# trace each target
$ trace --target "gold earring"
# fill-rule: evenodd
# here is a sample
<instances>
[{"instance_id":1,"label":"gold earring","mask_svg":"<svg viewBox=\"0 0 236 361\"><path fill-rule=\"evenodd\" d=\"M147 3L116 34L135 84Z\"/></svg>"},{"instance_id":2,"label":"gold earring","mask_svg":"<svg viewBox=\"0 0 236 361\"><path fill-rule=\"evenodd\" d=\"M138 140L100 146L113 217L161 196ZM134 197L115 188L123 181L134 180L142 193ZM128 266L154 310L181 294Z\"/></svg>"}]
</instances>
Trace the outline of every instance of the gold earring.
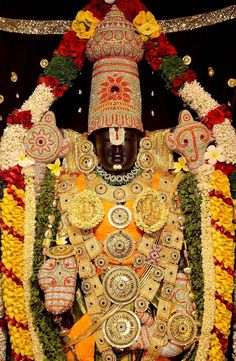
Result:
<instances>
[{"instance_id":1,"label":"gold earring","mask_svg":"<svg viewBox=\"0 0 236 361\"><path fill-rule=\"evenodd\" d=\"M79 147L79 156L76 162L77 168L80 172L87 174L92 172L94 170L98 163L96 154L94 152L94 147L92 142L88 140L84 140Z\"/></svg>"}]
</instances>

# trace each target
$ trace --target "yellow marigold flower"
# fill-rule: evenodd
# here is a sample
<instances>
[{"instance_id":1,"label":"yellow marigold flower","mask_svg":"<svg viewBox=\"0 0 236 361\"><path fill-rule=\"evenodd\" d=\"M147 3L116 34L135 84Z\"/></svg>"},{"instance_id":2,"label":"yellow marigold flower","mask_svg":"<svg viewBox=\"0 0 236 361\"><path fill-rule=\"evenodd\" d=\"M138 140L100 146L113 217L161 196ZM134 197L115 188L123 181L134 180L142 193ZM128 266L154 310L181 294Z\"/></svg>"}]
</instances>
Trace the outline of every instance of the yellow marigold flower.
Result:
<instances>
[{"instance_id":1,"label":"yellow marigold flower","mask_svg":"<svg viewBox=\"0 0 236 361\"><path fill-rule=\"evenodd\" d=\"M147 40L159 37L161 33L161 29L160 25L156 20L154 16L151 12L140 11L136 17L134 18L133 23L135 27L137 32L139 33L141 38L143 41L147 41Z\"/></svg>"},{"instance_id":2,"label":"yellow marigold flower","mask_svg":"<svg viewBox=\"0 0 236 361\"><path fill-rule=\"evenodd\" d=\"M86 11L80 10L77 14L75 20L72 22L71 29L75 31L77 36L81 39L87 39L91 38L94 34L97 26L99 24L99 20L95 17L93 15L90 11Z\"/></svg>"}]
</instances>

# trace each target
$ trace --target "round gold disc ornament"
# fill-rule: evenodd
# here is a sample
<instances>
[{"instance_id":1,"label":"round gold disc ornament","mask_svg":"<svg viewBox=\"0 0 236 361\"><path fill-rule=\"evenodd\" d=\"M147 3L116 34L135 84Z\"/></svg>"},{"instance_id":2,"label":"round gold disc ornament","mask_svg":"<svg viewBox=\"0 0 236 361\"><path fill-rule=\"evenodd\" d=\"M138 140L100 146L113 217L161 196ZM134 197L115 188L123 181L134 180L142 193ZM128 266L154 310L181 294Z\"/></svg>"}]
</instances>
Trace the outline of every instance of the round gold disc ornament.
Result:
<instances>
[{"instance_id":1,"label":"round gold disc ornament","mask_svg":"<svg viewBox=\"0 0 236 361\"><path fill-rule=\"evenodd\" d=\"M127 207L120 205L118 205L111 208L108 213L108 217L109 223L113 226L117 228L124 228L128 226L131 223L132 215L130 211Z\"/></svg>"},{"instance_id":2,"label":"round gold disc ornament","mask_svg":"<svg viewBox=\"0 0 236 361\"><path fill-rule=\"evenodd\" d=\"M168 324L168 336L172 341L178 345L182 346L186 346L194 342L197 335L197 326L195 321L190 315L181 313L176 313L170 317Z\"/></svg>"},{"instance_id":3,"label":"round gold disc ornament","mask_svg":"<svg viewBox=\"0 0 236 361\"><path fill-rule=\"evenodd\" d=\"M137 163L140 168L144 170L148 170L152 168L153 168L155 160L154 161L154 157L151 152L144 150L146 151L140 151L137 156Z\"/></svg>"},{"instance_id":4,"label":"round gold disc ornament","mask_svg":"<svg viewBox=\"0 0 236 361\"><path fill-rule=\"evenodd\" d=\"M104 249L107 255L111 258L118 261L122 261L127 259L133 254L135 246L135 242L133 238L129 235L129 233L122 231L116 231L112 233L111 233L105 241L104 244Z\"/></svg>"},{"instance_id":5,"label":"round gold disc ornament","mask_svg":"<svg viewBox=\"0 0 236 361\"><path fill-rule=\"evenodd\" d=\"M58 259L62 259L75 255L76 251L76 249L71 245L63 245L59 246L55 246L50 248L46 251L46 255L50 258Z\"/></svg>"},{"instance_id":6,"label":"round gold disc ornament","mask_svg":"<svg viewBox=\"0 0 236 361\"><path fill-rule=\"evenodd\" d=\"M160 193L150 188L146 188L137 198L134 205L134 217L136 225L142 230L149 234L154 233L160 229L164 226L167 220L169 211L167 206L163 200Z\"/></svg>"},{"instance_id":7,"label":"round gold disc ornament","mask_svg":"<svg viewBox=\"0 0 236 361\"><path fill-rule=\"evenodd\" d=\"M139 336L141 327L139 319L134 313L128 310L120 310L114 314L104 323L103 328L104 337L107 342L113 347L119 349L127 348L137 341Z\"/></svg>"},{"instance_id":8,"label":"round gold disc ornament","mask_svg":"<svg viewBox=\"0 0 236 361\"><path fill-rule=\"evenodd\" d=\"M96 227L102 220L105 214L103 204L94 191L89 190L85 190L75 195L71 205L68 210L68 218L70 223L75 226L82 229L90 229Z\"/></svg>"},{"instance_id":9,"label":"round gold disc ornament","mask_svg":"<svg viewBox=\"0 0 236 361\"><path fill-rule=\"evenodd\" d=\"M126 304L130 303L137 297L139 290L139 279L135 272L128 267L122 266L120 267L115 267L108 271L105 276L103 280L104 292L108 299L115 304Z\"/></svg>"},{"instance_id":10,"label":"round gold disc ornament","mask_svg":"<svg viewBox=\"0 0 236 361\"><path fill-rule=\"evenodd\" d=\"M94 149L93 143L91 141L87 140L83 141L79 147L79 151L81 151L83 153L89 153L93 151Z\"/></svg>"},{"instance_id":11,"label":"round gold disc ornament","mask_svg":"<svg viewBox=\"0 0 236 361\"><path fill-rule=\"evenodd\" d=\"M78 170L85 174L88 173L92 172L95 168L97 164L97 158L95 154L91 152L92 153L86 153L79 156L77 163Z\"/></svg>"}]
</instances>

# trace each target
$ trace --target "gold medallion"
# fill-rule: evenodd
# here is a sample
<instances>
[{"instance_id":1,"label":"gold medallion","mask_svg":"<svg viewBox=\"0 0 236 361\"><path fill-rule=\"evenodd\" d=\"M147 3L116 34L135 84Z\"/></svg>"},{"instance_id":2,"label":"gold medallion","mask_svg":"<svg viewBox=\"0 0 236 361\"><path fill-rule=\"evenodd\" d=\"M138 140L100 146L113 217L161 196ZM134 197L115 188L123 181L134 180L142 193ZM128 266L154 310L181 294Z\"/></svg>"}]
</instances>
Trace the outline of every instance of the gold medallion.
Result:
<instances>
[{"instance_id":1,"label":"gold medallion","mask_svg":"<svg viewBox=\"0 0 236 361\"><path fill-rule=\"evenodd\" d=\"M130 211L127 207L120 205L118 205L111 208L108 213L108 219L111 225L117 228L124 228L128 226L131 223L132 215Z\"/></svg>"},{"instance_id":2,"label":"gold medallion","mask_svg":"<svg viewBox=\"0 0 236 361\"><path fill-rule=\"evenodd\" d=\"M146 190L141 193L137 198L134 205L134 217L136 225L142 230L149 234L156 232L164 226L167 220L169 211L165 203L162 199L160 193L156 191L151 188L146 188Z\"/></svg>"},{"instance_id":3,"label":"gold medallion","mask_svg":"<svg viewBox=\"0 0 236 361\"><path fill-rule=\"evenodd\" d=\"M129 258L132 254L134 250L135 246L135 242L131 236L127 232L121 231L116 231L112 233L111 233L105 241L104 244L104 249L107 255L111 258L120 262Z\"/></svg>"},{"instance_id":4,"label":"gold medallion","mask_svg":"<svg viewBox=\"0 0 236 361\"><path fill-rule=\"evenodd\" d=\"M196 338L197 332L197 326L195 321L190 315L181 313L179 312L180 313L176 313L170 317L168 324L168 336L172 341L178 345L182 346L186 346L194 342Z\"/></svg>"},{"instance_id":5,"label":"gold medallion","mask_svg":"<svg viewBox=\"0 0 236 361\"><path fill-rule=\"evenodd\" d=\"M141 327L140 321L138 317L132 312L124 309L119 311L114 314L104 323L103 328L104 337L107 342L113 347L120 349L126 348L130 346L137 341L140 333Z\"/></svg>"},{"instance_id":6,"label":"gold medallion","mask_svg":"<svg viewBox=\"0 0 236 361\"><path fill-rule=\"evenodd\" d=\"M85 190L77 194L76 194L72 201L70 206L68 208L68 218L70 223L76 227L83 229L89 229L93 228L99 224L102 220L104 216L104 209L103 205L101 201L98 197L95 192L89 190Z\"/></svg>"},{"instance_id":7,"label":"gold medallion","mask_svg":"<svg viewBox=\"0 0 236 361\"><path fill-rule=\"evenodd\" d=\"M108 271L105 276L103 280L104 292L108 299L112 302L116 304L128 304L132 302L136 298L139 291L139 279L135 272L128 267L122 266L120 267L115 267Z\"/></svg>"}]
</instances>

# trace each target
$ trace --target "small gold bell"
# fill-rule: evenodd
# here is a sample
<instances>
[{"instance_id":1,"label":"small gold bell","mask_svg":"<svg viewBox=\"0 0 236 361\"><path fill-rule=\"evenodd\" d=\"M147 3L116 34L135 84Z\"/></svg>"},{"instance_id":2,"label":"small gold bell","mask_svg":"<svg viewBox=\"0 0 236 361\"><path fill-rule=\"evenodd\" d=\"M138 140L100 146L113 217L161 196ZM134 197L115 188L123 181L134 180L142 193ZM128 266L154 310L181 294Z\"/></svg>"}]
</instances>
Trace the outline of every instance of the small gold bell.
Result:
<instances>
[{"instance_id":1,"label":"small gold bell","mask_svg":"<svg viewBox=\"0 0 236 361\"><path fill-rule=\"evenodd\" d=\"M49 215L48 218L49 222L52 223L55 221L55 215L51 214L53 215Z\"/></svg>"},{"instance_id":2,"label":"small gold bell","mask_svg":"<svg viewBox=\"0 0 236 361\"><path fill-rule=\"evenodd\" d=\"M185 267L183 270L186 276L190 276L191 274L191 268L189 267Z\"/></svg>"},{"instance_id":3,"label":"small gold bell","mask_svg":"<svg viewBox=\"0 0 236 361\"><path fill-rule=\"evenodd\" d=\"M51 229L49 229L45 232L44 236L45 234L45 237L51 239L52 237L52 233Z\"/></svg>"}]
</instances>

